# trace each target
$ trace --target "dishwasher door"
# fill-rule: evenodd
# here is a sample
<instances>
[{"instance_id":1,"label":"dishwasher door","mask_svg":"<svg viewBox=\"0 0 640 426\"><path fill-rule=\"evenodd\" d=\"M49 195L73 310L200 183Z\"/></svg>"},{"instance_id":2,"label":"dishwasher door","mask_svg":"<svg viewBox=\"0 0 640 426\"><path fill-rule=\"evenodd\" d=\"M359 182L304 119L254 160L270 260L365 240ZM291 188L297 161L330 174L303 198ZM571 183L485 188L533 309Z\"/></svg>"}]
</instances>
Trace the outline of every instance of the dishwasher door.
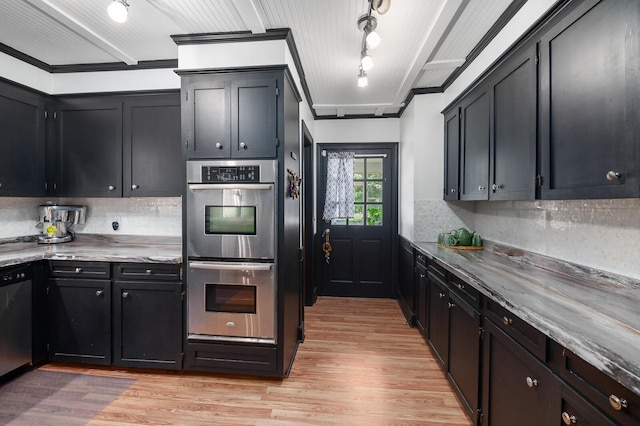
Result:
<instances>
[{"instance_id":1,"label":"dishwasher door","mask_svg":"<svg viewBox=\"0 0 640 426\"><path fill-rule=\"evenodd\" d=\"M11 270L3 270L0 274L0 376L5 374L32 361L32 285L30 268L18 268Z\"/></svg>"}]
</instances>

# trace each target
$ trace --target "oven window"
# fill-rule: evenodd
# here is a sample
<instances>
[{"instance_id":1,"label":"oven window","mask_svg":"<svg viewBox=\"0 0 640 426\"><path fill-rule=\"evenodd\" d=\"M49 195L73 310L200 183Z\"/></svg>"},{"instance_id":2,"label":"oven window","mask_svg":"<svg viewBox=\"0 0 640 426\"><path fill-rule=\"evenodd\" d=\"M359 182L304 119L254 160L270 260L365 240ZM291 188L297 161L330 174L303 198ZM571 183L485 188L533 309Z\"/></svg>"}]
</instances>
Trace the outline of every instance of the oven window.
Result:
<instances>
[{"instance_id":1,"label":"oven window","mask_svg":"<svg viewBox=\"0 0 640 426\"><path fill-rule=\"evenodd\" d=\"M205 234L222 234L245 235L256 235L256 206L217 206L207 205L205 208Z\"/></svg>"},{"instance_id":2,"label":"oven window","mask_svg":"<svg viewBox=\"0 0 640 426\"><path fill-rule=\"evenodd\" d=\"M218 312L235 313L256 314L256 286L213 284L205 284L205 310L209 312Z\"/></svg>"}]
</instances>

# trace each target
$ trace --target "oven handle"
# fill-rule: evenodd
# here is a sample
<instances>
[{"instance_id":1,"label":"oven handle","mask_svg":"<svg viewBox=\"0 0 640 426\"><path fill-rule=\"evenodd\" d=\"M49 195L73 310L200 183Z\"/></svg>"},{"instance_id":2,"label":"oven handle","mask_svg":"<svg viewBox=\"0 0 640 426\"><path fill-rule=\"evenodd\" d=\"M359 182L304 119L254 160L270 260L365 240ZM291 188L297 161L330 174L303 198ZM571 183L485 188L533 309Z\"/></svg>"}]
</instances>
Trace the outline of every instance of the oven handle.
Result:
<instances>
[{"instance_id":1,"label":"oven handle","mask_svg":"<svg viewBox=\"0 0 640 426\"><path fill-rule=\"evenodd\" d=\"M189 262L189 267L196 269L217 270L241 270L264 271L272 270L273 264L269 263L226 263L218 262L220 263L210 262Z\"/></svg>"},{"instance_id":2,"label":"oven handle","mask_svg":"<svg viewBox=\"0 0 640 426\"><path fill-rule=\"evenodd\" d=\"M188 188L191 190L218 190L222 189L231 190L235 189L248 190L270 190L273 188L273 184L188 184Z\"/></svg>"}]
</instances>

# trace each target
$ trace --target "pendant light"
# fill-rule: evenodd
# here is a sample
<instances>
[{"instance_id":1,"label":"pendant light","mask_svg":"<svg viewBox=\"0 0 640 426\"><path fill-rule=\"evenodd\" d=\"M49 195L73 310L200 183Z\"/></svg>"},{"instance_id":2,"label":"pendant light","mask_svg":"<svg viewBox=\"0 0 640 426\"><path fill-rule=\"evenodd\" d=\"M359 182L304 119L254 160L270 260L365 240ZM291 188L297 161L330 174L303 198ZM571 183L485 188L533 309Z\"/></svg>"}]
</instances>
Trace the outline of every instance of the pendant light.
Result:
<instances>
[{"instance_id":1,"label":"pendant light","mask_svg":"<svg viewBox=\"0 0 640 426\"><path fill-rule=\"evenodd\" d=\"M129 4L124 0L113 0L111 4L108 6L107 11L110 18L116 22L120 23L124 23L127 19L128 12L128 8Z\"/></svg>"},{"instance_id":2,"label":"pendant light","mask_svg":"<svg viewBox=\"0 0 640 426\"><path fill-rule=\"evenodd\" d=\"M358 87L364 87L368 86L368 78L366 73L361 67L360 72L358 78Z\"/></svg>"},{"instance_id":3,"label":"pendant light","mask_svg":"<svg viewBox=\"0 0 640 426\"><path fill-rule=\"evenodd\" d=\"M372 57L365 51L362 55L361 60L361 66L364 71L368 71L373 68L374 64Z\"/></svg>"}]
</instances>

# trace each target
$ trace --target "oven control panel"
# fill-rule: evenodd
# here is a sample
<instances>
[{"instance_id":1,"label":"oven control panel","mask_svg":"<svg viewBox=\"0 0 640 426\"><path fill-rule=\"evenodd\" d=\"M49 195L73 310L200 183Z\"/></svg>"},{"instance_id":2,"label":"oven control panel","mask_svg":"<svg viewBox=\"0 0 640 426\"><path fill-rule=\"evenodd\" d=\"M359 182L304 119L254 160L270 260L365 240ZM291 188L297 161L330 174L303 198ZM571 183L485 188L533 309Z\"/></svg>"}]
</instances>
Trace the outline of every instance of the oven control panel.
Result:
<instances>
[{"instance_id":1,"label":"oven control panel","mask_svg":"<svg viewBox=\"0 0 640 426\"><path fill-rule=\"evenodd\" d=\"M236 182L260 182L260 166L254 165L244 165L242 166L202 166L202 183Z\"/></svg>"}]
</instances>

